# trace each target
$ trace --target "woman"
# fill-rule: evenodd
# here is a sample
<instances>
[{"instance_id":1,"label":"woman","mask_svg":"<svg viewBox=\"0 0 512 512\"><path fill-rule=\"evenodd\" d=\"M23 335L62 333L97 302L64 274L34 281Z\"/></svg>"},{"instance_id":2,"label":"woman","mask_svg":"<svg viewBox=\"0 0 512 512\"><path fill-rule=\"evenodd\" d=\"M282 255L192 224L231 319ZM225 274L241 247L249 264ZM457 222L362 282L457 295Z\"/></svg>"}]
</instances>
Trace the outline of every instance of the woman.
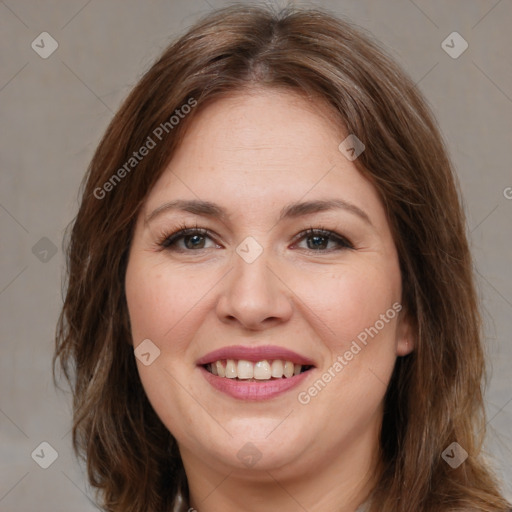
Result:
<instances>
[{"instance_id":1,"label":"woman","mask_svg":"<svg viewBox=\"0 0 512 512\"><path fill-rule=\"evenodd\" d=\"M69 284L58 328L56 355L74 391L74 447L86 458L90 483L99 490L99 502L107 511L146 511L317 510L386 512L503 511L510 510L481 454L485 422L481 387L484 367L477 306L463 216L451 166L431 113L415 86L377 44L348 23L317 10L288 9L276 14L265 8L236 5L209 15L168 48L141 80L112 121L92 160L69 242Z\"/></svg>"}]
</instances>

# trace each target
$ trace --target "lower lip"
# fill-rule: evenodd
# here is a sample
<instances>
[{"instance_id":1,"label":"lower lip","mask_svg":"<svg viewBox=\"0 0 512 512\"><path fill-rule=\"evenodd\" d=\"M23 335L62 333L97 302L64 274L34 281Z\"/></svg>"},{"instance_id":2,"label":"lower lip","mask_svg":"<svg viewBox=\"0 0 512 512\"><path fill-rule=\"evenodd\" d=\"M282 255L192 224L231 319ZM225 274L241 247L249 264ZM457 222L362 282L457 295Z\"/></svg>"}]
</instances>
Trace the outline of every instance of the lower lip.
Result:
<instances>
[{"instance_id":1,"label":"lower lip","mask_svg":"<svg viewBox=\"0 0 512 512\"><path fill-rule=\"evenodd\" d=\"M296 387L306 379L312 370L309 370L293 377L270 380L258 382L259 381L247 381L215 376L200 365L199 368L207 381L216 389L234 398L245 400L265 400L273 398Z\"/></svg>"}]
</instances>

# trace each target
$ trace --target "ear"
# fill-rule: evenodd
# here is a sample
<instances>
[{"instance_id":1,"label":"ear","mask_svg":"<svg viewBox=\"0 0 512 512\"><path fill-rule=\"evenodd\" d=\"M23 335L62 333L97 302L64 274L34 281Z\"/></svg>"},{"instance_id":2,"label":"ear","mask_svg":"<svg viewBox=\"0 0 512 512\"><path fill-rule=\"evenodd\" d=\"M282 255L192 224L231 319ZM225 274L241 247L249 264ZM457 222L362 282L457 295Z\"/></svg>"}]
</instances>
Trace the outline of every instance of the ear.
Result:
<instances>
[{"instance_id":1,"label":"ear","mask_svg":"<svg viewBox=\"0 0 512 512\"><path fill-rule=\"evenodd\" d=\"M409 313L404 309L398 314L396 337L396 352L397 356L404 356L413 352L416 347L416 335L415 337L416 330L414 327L414 323Z\"/></svg>"}]
</instances>

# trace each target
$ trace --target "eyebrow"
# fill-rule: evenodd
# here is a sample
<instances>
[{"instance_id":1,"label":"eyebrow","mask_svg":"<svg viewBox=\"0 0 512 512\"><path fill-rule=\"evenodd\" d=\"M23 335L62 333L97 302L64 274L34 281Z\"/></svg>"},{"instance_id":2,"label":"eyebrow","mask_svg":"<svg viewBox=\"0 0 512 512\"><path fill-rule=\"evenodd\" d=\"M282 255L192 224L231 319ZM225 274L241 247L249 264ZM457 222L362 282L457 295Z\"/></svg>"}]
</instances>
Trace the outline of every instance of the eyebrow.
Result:
<instances>
[{"instance_id":1,"label":"eyebrow","mask_svg":"<svg viewBox=\"0 0 512 512\"><path fill-rule=\"evenodd\" d=\"M319 200L300 202L295 202L285 206L281 211L278 222L286 219L295 218L325 211L336 209L342 209L357 216L371 226L374 226L366 212L357 206L349 202L339 199L331 199L329 200ZM224 221L229 217L226 210L214 203L208 201L196 200L175 200L163 204L155 209L145 218L146 224L164 212L172 210L179 210L188 212L196 215L217 218Z\"/></svg>"}]
</instances>

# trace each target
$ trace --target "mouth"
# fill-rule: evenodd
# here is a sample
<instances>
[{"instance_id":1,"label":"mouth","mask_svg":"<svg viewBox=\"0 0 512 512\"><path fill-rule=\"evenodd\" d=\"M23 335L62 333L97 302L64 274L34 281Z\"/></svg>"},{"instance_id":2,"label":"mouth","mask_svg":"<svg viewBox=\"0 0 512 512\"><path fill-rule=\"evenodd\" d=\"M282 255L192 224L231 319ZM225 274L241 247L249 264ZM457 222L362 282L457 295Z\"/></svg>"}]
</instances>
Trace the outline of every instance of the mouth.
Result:
<instances>
[{"instance_id":1,"label":"mouth","mask_svg":"<svg viewBox=\"0 0 512 512\"><path fill-rule=\"evenodd\" d=\"M260 400L274 397L294 387L304 380L315 367L313 361L294 352L283 348L270 346L258 347L251 347L237 346L220 349L200 358L196 363L200 368L208 383L215 388L235 398L250 400Z\"/></svg>"},{"instance_id":2,"label":"mouth","mask_svg":"<svg viewBox=\"0 0 512 512\"><path fill-rule=\"evenodd\" d=\"M255 362L241 359L239 360L228 359L224 360L219 360L203 365L203 368L212 374L219 377L241 381L248 381L253 382L286 379L299 375L312 369L313 365L303 365L287 360L282 360L278 359L272 360L263 360Z\"/></svg>"}]
</instances>

